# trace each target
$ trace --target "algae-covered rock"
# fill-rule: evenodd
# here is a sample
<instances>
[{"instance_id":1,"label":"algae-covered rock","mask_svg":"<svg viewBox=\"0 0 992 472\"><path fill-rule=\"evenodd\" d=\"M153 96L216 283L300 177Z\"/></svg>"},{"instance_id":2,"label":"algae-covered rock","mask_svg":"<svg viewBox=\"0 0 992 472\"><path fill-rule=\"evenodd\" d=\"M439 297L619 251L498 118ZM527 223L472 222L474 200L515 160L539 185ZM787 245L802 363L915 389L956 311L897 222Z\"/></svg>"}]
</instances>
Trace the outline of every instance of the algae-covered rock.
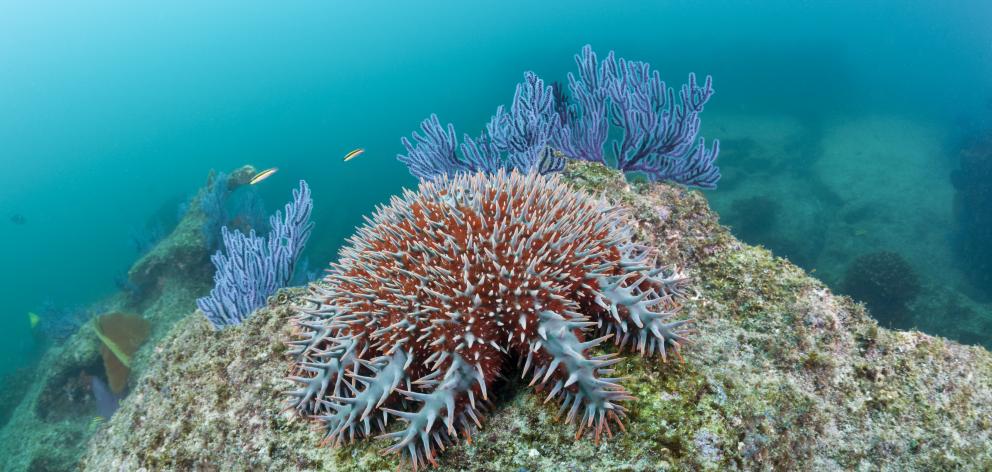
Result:
<instances>
[{"instance_id":1,"label":"algae-covered rock","mask_svg":"<svg viewBox=\"0 0 992 472\"><path fill-rule=\"evenodd\" d=\"M226 195L241 186L246 185L255 173L254 167L247 165L234 170L223 182L217 180L217 174L212 172L206 184L191 201L184 216L170 234L134 263L128 272L128 280L142 291L156 291L167 289L165 285L168 281L181 276L210 280L209 250L203 227L211 217L205 207L205 200L219 193ZM217 191L212 186L223 183L228 187Z\"/></svg>"},{"instance_id":2,"label":"algae-covered rock","mask_svg":"<svg viewBox=\"0 0 992 472\"><path fill-rule=\"evenodd\" d=\"M97 303L107 312L120 311L131 313L150 323L148 339L139 349L123 341L118 341L128 354L130 366L122 371L109 373L100 350L113 357L97 336L95 327L103 317L93 318L63 343L50 346L37 364L24 374L28 384L5 424L0 424L0 471L53 471L72 470L76 467L89 439L101 426L95 401L88 377L95 376L119 389L126 388L125 381L132 385L150 365L158 365L157 356L151 352L156 343L169 333L173 324L195 308L195 299L209 291L212 273L203 238L202 226L207 216L201 208L201 201L209 192L212 179L200 190L174 231L154 247L130 269L132 281L139 286L139 296L119 292ZM255 172L251 166L244 166L233 173L228 185L242 185ZM113 330L111 326L103 326L104 332Z\"/></svg>"},{"instance_id":3,"label":"algae-covered rock","mask_svg":"<svg viewBox=\"0 0 992 472\"><path fill-rule=\"evenodd\" d=\"M525 385L512 378L495 392L495 408L471 443L448 448L441 456L439 470L790 470L905 470L992 469L992 356L987 351L919 333L892 331L880 327L852 300L834 295L825 286L785 260L737 241L719 225L700 194L664 184L628 184L617 174L597 165L571 164L565 174L575 185L607 196L633 209L639 238L658 249L661 260L683 267L693 276L697 295L686 305L683 315L695 319L694 344L683 350L684 363L667 363L631 355L619 367L633 396L626 432L597 447L590 439L574 440L574 428L554 419L557 408L528 393ZM186 318L155 348L154 361L118 413L93 437L81 464L85 470L396 470L398 457L380 452L389 443L374 439L335 449L321 446L322 434L316 424L283 411L289 363L284 342L290 339L291 305L303 290L282 291L243 325L217 332L200 315Z\"/></svg>"}]
</instances>

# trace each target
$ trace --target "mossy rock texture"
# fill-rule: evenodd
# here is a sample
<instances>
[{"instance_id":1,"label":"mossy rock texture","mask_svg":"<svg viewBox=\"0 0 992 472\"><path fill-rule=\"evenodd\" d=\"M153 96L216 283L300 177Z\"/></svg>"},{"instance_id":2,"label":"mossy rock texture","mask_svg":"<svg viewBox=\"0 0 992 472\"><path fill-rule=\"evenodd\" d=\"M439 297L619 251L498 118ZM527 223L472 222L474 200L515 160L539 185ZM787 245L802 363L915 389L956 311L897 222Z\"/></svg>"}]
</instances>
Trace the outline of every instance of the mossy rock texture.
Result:
<instances>
[{"instance_id":1,"label":"mossy rock texture","mask_svg":"<svg viewBox=\"0 0 992 472\"><path fill-rule=\"evenodd\" d=\"M694 343L683 350L684 362L645 359L629 352L619 367L633 396L625 432L598 446L590 439L574 440L575 427L555 420L556 407L529 393L525 385L511 378L496 393L496 406L470 444L458 444L442 453L438 471L511 471L802 470L992 470L992 357L987 351L916 332L892 331L879 327L860 304L831 293L825 285L768 251L740 243L719 225L701 193L665 184L629 184L618 174L597 165L571 163L564 174L576 185L629 206L639 239L658 249L660 260L685 268L693 278L696 292L681 314L695 320ZM86 470L396 470L400 458L383 452L385 440L365 440L335 449L320 445L323 436L317 424L283 411L290 359L285 355L293 302L305 292L298 288L279 292L245 324L216 332L198 313L179 322L154 350L152 363L118 413L95 434L80 465Z\"/></svg>"}]
</instances>

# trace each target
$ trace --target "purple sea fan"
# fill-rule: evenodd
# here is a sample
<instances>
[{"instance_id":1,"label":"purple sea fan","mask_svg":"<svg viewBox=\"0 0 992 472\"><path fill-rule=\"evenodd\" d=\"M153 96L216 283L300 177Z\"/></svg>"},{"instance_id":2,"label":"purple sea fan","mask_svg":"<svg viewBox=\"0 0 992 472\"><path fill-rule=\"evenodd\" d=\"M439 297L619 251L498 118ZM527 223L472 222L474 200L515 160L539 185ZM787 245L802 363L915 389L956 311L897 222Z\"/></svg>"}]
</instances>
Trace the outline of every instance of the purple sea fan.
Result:
<instances>
[{"instance_id":1,"label":"purple sea fan","mask_svg":"<svg viewBox=\"0 0 992 472\"><path fill-rule=\"evenodd\" d=\"M487 126L487 133L497 149L508 151L508 167L525 173L538 170L542 174L563 170L564 160L550 153L548 145L556 129L561 123L554 102L553 87L547 85L533 72L528 71L524 75L525 81L518 85L508 114L503 106L499 107Z\"/></svg>"},{"instance_id":2,"label":"purple sea fan","mask_svg":"<svg viewBox=\"0 0 992 472\"><path fill-rule=\"evenodd\" d=\"M388 415L405 423L401 429L383 434L394 442L387 450L402 453L414 468L436 462L438 450L481 427L489 395L501 373L531 376L530 384L550 400L556 398L567 421L578 423L577 437L590 430L596 441L621 426L626 411L621 403L632 398L610 368L623 360L615 353L592 355L588 350L606 341L663 359L686 343L686 320L674 320L689 280L673 268L656 267L647 249L632 242L624 210L572 188L558 177L498 170L495 174L466 174L421 181L419 192L407 191L377 211L349 241L326 278L310 287L310 294L294 320L298 336L289 346L295 361L289 376L295 387L290 394L290 408L323 424L327 441L335 445L384 431Z\"/></svg>"},{"instance_id":3,"label":"purple sea fan","mask_svg":"<svg viewBox=\"0 0 992 472\"><path fill-rule=\"evenodd\" d=\"M411 174L424 180L444 175L453 175L460 172L478 172L494 173L498 171L515 169L525 172L535 171L544 174L561 171L565 162L561 156L555 155L549 144L561 122L555 107L552 86L547 86L534 72L525 72L524 83L518 84L509 111L502 104L488 123L485 131L476 139L464 134L462 144L458 144L453 123L443 127L436 115L432 115L421 123L421 134L413 133L413 142L404 137L401 141L408 153L397 155L398 160L407 165Z\"/></svg>"},{"instance_id":4,"label":"purple sea fan","mask_svg":"<svg viewBox=\"0 0 992 472\"><path fill-rule=\"evenodd\" d=\"M313 204L308 185L301 179L298 190L293 190L293 201L285 205L285 214L278 211L269 218L271 229L267 237L259 237L253 229L246 235L237 230L232 231L225 227L221 230L224 248L210 258L216 269L214 279L215 285L208 296L197 300L197 305L216 329L240 323L257 309L265 304L267 298L291 281L299 258L309 238L313 225L310 219Z\"/></svg>"},{"instance_id":5,"label":"purple sea fan","mask_svg":"<svg viewBox=\"0 0 992 472\"><path fill-rule=\"evenodd\" d=\"M563 169L566 158L592 161L615 166L625 172L642 174L650 181L669 181L701 188L714 188L721 175L715 163L720 143L715 139L709 148L699 136L700 114L713 92L711 77L700 86L692 73L678 96L647 63L616 58L612 50L601 63L588 44L576 58L579 75L569 74L569 97L559 87L547 86L534 72L526 72L522 83L518 84L509 111L501 105L479 138L473 139L466 135L458 146L453 124L443 128L435 114L421 124L423 134L413 133L414 143L403 137L402 142L408 154L397 155L415 177L427 179L464 172L495 172L501 169L553 173ZM603 152L612 131L618 138L610 142L611 158Z\"/></svg>"},{"instance_id":6,"label":"purple sea fan","mask_svg":"<svg viewBox=\"0 0 992 472\"><path fill-rule=\"evenodd\" d=\"M677 102L673 88L668 88L657 70L651 70L649 63L617 59L611 50L601 64L588 44L576 58L579 75L569 74L570 104L567 123L558 129L552 144L570 158L608 163L603 151L611 125L620 131L621 137L610 144L618 168L626 172L641 172L651 181L667 180L702 188L714 188L720 177L719 168L714 165L720 148L717 139L708 149L702 137L697 140L700 124L699 114L713 93L711 76L701 87L690 73L688 83L682 86Z\"/></svg>"}]
</instances>

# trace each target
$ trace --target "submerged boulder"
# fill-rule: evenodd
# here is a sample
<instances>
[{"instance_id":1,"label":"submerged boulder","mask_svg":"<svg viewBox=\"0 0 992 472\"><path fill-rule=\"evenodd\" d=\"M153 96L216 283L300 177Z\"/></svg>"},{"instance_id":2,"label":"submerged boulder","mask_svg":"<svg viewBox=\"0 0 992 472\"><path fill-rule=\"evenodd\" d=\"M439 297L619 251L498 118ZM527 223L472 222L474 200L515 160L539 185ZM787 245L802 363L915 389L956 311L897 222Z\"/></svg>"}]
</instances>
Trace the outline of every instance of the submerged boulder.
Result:
<instances>
[{"instance_id":1,"label":"submerged boulder","mask_svg":"<svg viewBox=\"0 0 992 472\"><path fill-rule=\"evenodd\" d=\"M202 208L203 198L210 193L213 177L199 191L175 229L130 268L131 280L137 287L136 293L118 292L97 303L101 311L135 313L134 317L118 315L92 318L66 338L64 343L52 344L37 363L24 373L26 385L3 385L15 396L16 405L1 405L0 419L10 418L0 428L0 471L71 470L77 465L90 437L103 426L99 418L111 411L118 395L124 395L145 372L149 365L158 365L157 355L151 352L156 343L168 335L173 324L187 315L198 297L209 291L212 273L202 231L207 216ZM245 166L233 172L229 186L243 185L254 172L253 167ZM111 392L98 391L105 383Z\"/></svg>"},{"instance_id":2,"label":"submerged boulder","mask_svg":"<svg viewBox=\"0 0 992 472\"><path fill-rule=\"evenodd\" d=\"M920 333L884 330L853 300L837 295L789 262L738 241L720 226L701 194L665 184L628 185L619 174L597 165L570 163L566 177L580 188L601 193L634 210L639 238L691 275L698 294L686 304L683 315L695 319L694 343L681 351L685 362L662 362L630 355L618 367L635 399L626 404L630 410L625 432L597 446L590 439L574 440L575 427L553 419L558 408L529 393L520 380L509 379L493 393L495 407L469 445L462 442L441 454L439 470L810 470L846 470L878 467L896 470L989 469L992 465L992 358L988 351ZM380 452L390 443L383 440L362 441L335 449L320 445L325 434L311 422L284 412L290 362L285 344L290 338L291 305L304 293L303 289L282 290L244 324L215 332L199 314L182 319L155 349L154 360L115 416L92 439L81 463L84 470L395 470L400 457Z\"/></svg>"},{"instance_id":3,"label":"submerged boulder","mask_svg":"<svg viewBox=\"0 0 992 472\"><path fill-rule=\"evenodd\" d=\"M204 227L210 224L210 219L217 219L216 209L212 209L212 205L217 205L216 200L224 198L239 187L247 185L251 178L256 172L253 166L245 165L227 174L218 174L212 171L207 182L191 200L183 216L171 233L135 262L128 272L128 281L142 293L155 293L162 290L167 290L166 284L179 277L185 277L209 281L213 278L209 261L211 250L207 240L211 235L206 233ZM224 188L214 188L219 185Z\"/></svg>"}]
</instances>

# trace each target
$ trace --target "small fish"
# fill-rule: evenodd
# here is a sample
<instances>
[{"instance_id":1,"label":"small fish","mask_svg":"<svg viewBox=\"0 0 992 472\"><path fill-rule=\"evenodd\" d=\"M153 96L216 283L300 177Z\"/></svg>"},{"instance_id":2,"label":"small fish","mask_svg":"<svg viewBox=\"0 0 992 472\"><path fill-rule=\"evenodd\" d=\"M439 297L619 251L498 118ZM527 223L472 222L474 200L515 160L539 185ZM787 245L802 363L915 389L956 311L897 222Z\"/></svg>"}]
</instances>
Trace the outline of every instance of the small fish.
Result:
<instances>
[{"instance_id":1,"label":"small fish","mask_svg":"<svg viewBox=\"0 0 992 472\"><path fill-rule=\"evenodd\" d=\"M273 167L274 168L267 169L260 172L250 179L249 184L254 185L266 179L276 172L279 168Z\"/></svg>"},{"instance_id":2,"label":"small fish","mask_svg":"<svg viewBox=\"0 0 992 472\"><path fill-rule=\"evenodd\" d=\"M101 416L95 416L91 419L90 423L90 427L91 429L95 429L100 426L99 425L105 421L105 418Z\"/></svg>"},{"instance_id":3,"label":"small fish","mask_svg":"<svg viewBox=\"0 0 992 472\"><path fill-rule=\"evenodd\" d=\"M28 312L27 316L29 320L30 326L33 329L37 327L41 320L40 316L32 312Z\"/></svg>"},{"instance_id":4,"label":"small fish","mask_svg":"<svg viewBox=\"0 0 992 472\"><path fill-rule=\"evenodd\" d=\"M357 148L346 154L343 159L345 163L346 162L364 153L366 151L362 148Z\"/></svg>"},{"instance_id":5,"label":"small fish","mask_svg":"<svg viewBox=\"0 0 992 472\"><path fill-rule=\"evenodd\" d=\"M26 224L27 220L24 216L19 214L15 214L10 217L10 221L15 224L18 225L22 225Z\"/></svg>"}]
</instances>

